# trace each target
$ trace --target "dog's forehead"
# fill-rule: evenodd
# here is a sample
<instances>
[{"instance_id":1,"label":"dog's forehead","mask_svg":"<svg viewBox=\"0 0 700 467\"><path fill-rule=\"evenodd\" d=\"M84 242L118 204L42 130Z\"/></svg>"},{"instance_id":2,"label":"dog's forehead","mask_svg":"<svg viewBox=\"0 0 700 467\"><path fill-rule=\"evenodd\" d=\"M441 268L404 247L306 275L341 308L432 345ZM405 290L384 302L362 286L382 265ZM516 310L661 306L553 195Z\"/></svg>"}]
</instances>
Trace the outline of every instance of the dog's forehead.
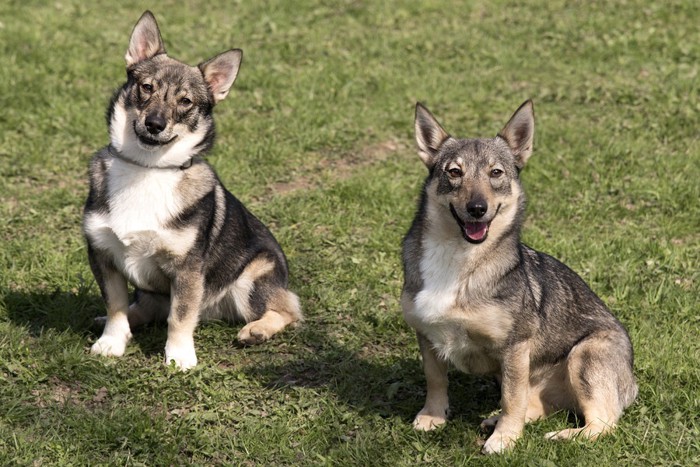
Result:
<instances>
[{"instance_id":1,"label":"dog's forehead","mask_svg":"<svg viewBox=\"0 0 700 467\"><path fill-rule=\"evenodd\" d=\"M496 163L504 163L512 162L512 158L508 146L501 138L497 137L493 138L459 139L452 139L446 142L444 146L441 150L442 162L448 164L454 161L464 163L483 165L488 165Z\"/></svg>"},{"instance_id":2,"label":"dog's forehead","mask_svg":"<svg viewBox=\"0 0 700 467\"><path fill-rule=\"evenodd\" d=\"M202 74L199 68L185 64L164 54L161 54L149 60L144 61L136 65L134 69L135 74L139 77L150 77L158 81L165 83L184 85L191 87L200 87L204 88L206 85Z\"/></svg>"}]
</instances>

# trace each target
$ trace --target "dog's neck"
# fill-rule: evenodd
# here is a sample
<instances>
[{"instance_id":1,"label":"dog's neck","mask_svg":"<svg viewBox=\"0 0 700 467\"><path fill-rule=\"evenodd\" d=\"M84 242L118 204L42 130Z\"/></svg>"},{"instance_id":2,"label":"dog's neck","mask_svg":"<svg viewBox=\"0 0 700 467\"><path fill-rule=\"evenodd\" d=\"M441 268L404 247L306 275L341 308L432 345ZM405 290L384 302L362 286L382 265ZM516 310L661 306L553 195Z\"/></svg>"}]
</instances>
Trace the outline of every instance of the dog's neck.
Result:
<instances>
[{"instance_id":1,"label":"dog's neck","mask_svg":"<svg viewBox=\"0 0 700 467\"><path fill-rule=\"evenodd\" d=\"M142 162L127 157L111 145L108 145L108 150L109 154L113 157L129 164L144 168L155 169L174 169L185 170L190 168L193 164L194 160L194 156L190 158L181 165L153 166L148 165L141 163Z\"/></svg>"}]
</instances>

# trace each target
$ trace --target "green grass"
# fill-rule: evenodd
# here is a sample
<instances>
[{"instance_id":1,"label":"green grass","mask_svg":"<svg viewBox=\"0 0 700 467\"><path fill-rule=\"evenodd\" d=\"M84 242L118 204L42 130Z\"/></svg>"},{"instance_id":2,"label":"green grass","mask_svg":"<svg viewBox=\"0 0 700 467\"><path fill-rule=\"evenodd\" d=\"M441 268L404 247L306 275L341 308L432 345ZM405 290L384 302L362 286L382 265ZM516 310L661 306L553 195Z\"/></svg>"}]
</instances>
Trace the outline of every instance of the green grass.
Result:
<instances>
[{"instance_id":1,"label":"green grass","mask_svg":"<svg viewBox=\"0 0 700 467\"><path fill-rule=\"evenodd\" d=\"M700 465L700 308L700 132L700 3L692 0L603 2L398 2L314 1L292 2L83 2L68 0L58 2L8 1L0 4L0 296L0 465L108 464L125 465L214 464L457 465ZM534 98L537 122L535 152L523 176L530 199L524 241L563 260L584 277L628 328L635 347L640 396L612 435L596 443L546 443L543 434L574 422L563 413L529 426L514 451L498 458L479 455L477 423L498 406L497 385L487 379L452 373L450 391L454 416L443 429L427 434L414 432L409 423L424 401L424 382L414 336L401 315L398 298L401 285L400 242L410 223L424 170L413 148L413 107L417 99L427 104L448 129L461 136L492 136L525 98ZM123 59L132 26L146 7L154 10L170 54L193 64L232 46L244 49L244 63L231 95L216 109L219 139L210 159L228 187L272 228L289 257L293 289L301 296L307 319L305 325L259 347L239 348L234 341L238 327L207 323L195 333L200 366L184 375L162 365L165 329L153 326L137 332L123 359L102 359L86 352L98 334L91 321L104 310L88 265L80 225L88 159L108 141L103 115L110 94L124 78Z\"/></svg>"}]
</instances>

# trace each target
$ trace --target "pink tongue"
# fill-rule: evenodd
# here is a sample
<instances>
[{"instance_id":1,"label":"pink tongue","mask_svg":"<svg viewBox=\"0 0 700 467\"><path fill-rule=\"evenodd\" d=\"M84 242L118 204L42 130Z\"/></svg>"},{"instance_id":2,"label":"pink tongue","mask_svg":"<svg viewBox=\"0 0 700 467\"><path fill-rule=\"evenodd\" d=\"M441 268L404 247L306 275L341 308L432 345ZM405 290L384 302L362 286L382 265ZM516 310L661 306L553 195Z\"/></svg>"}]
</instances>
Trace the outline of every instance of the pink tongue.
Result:
<instances>
[{"instance_id":1,"label":"pink tongue","mask_svg":"<svg viewBox=\"0 0 700 467\"><path fill-rule=\"evenodd\" d=\"M480 240L484 238L488 230L488 224L484 222L466 222L465 225L465 230L468 237L473 240Z\"/></svg>"}]
</instances>

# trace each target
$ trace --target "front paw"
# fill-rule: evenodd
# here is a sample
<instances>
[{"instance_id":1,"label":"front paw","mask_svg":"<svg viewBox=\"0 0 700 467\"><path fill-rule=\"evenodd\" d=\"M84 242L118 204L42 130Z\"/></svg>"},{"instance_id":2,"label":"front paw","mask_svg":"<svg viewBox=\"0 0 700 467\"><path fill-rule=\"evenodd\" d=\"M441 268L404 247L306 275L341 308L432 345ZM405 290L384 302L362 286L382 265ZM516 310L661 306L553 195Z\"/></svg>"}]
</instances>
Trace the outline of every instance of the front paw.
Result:
<instances>
[{"instance_id":1,"label":"front paw","mask_svg":"<svg viewBox=\"0 0 700 467\"><path fill-rule=\"evenodd\" d=\"M446 416L437 416L429 414L424 408L418 413L413 422L413 426L415 430L422 431L431 431L442 425L446 423Z\"/></svg>"},{"instance_id":2,"label":"front paw","mask_svg":"<svg viewBox=\"0 0 700 467\"><path fill-rule=\"evenodd\" d=\"M487 454L495 454L503 452L513 447L515 444L519 436L513 433L500 433L496 431L487 439L482 449L482 453Z\"/></svg>"},{"instance_id":3,"label":"front paw","mask_svg":"<svg viewBox=\"0 0 700 467\"><path fill-rule=\"evenodd\" d=\"M173 361L178 370L185 371L196 366L197 364L197 358L193 342L191 343L177 345L167 342L165 349L165 364L168 365Z\"/></svg>"},{"instance_id":4,"label":"front paw","mask_svg":"<svg viewBox=\"0 0 700 467\"><path fill-rule=\"evenodd\" d=\"M124 353L128 339L107 335L103 335L91 346L91 353L97 355L121 357Z\"/></svg>"}]
</instances>

